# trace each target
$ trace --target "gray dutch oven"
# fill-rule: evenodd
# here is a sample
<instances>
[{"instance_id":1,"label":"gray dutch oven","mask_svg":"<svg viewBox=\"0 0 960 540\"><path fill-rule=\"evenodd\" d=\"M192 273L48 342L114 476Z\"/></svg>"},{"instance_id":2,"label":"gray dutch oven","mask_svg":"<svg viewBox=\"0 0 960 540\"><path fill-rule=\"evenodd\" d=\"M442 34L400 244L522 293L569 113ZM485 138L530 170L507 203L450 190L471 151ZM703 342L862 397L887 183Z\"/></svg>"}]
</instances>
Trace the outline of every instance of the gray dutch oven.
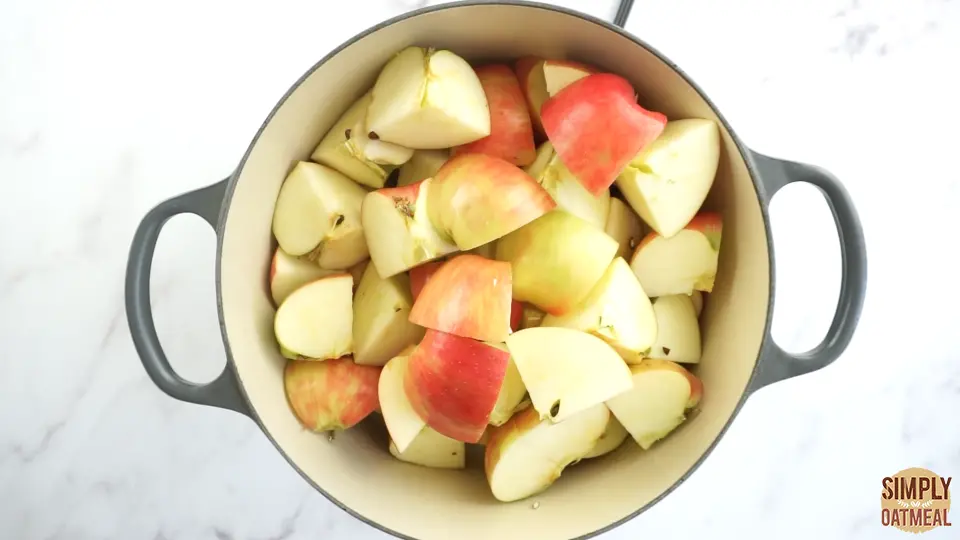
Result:
<instances>
[{"instance_id":1,"label":"gray dutch oven","mask_svg":"<svg viewBox=\"0 0 960 540\"><path fill-rule=\"evenodd\" d=\"M143 218L133 240L126 276L126 309L134 343L148 374L159 388L175 399L233 410L252 419L293 467L324 496L354 516L383 531L405 538L587 538L611 529L650 508L693 473L721 437L749 395L766 385L823 368L838 358L849 343L859 319L866 288L866 256L862 228L850 198L840 182L821 168L757 154L746 146L707 97L681 70L650 46L615 25L572 11L538 3L477 1L446 4L414 11L377 25L343 44L307 71L281 99L253 139L235 172L228 179L160 203ZM638 445L624 445L606 457L566 469L563 478L538 497L538 509L532 512L530 500L506 504L493 500L479 467L458 471L428 469L399 462L388 455L382 429L362 424L338 436L332 445L327 437L304 430L287 407L282 382L283 365L272 331L273 308L266 275L272 250L271 217L280 185L294 160L304 160L342 111L370 86L391 55L412 43L450 49L468 58L517 57L523 54L578 59L629 78L648 105L672 118L695 117L715 119L720 126L722 150L717 178L705 207L722 213L725 228L717 281L702 317L703 353L697 373L706 387L699 414L641 456ZM781 349L770 336L774 299L774 254L767 208L774 193L793 181L810 183L822 190L835 218L842 252L842 285L835 317L823 342L804 354L791 354ZM212 383L200 385L184 380L173 371L159 343L152 316L149 289L152 257L160 230L168 219L180 213L196 213L217 230L216 289L221 331L228 358L226 368ZM621 25L630 7L626 1L616 19Z\"/></svg>"}]
</instances>

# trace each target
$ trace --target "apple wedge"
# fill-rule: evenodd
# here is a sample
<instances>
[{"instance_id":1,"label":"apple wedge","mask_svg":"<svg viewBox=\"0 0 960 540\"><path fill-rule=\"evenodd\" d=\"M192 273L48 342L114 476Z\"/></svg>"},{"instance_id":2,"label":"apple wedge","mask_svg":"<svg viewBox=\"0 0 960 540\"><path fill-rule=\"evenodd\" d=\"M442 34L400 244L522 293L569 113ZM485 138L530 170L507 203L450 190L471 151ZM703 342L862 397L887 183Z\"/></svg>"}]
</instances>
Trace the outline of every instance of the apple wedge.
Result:
<instances>
[{"instance_id":1,"label":"apple wedge","mask_svg":"<svg viewBox=\"0 0 960 540\"><path fill-rule=\"evenodd\" d=\"M619 246L617 256L627 259L631 257L637 246L644 236L643 226L641 220L629 206L618 198L611 198L609 211L604 230L610 236L618 242Z\"/></svg>"},{"instance_id":2,"label":"apple wedge","mask_svg":"<svg viewBox=\"0 0 960 540\"><path fill-rule=\"evenodd\" d=\"M686 295L669 295L657 298L653 304L653 309L656 314L657 323L659 331L656 340L645 355L648 358L668 360L679 363L699 363L701 356L701 334L694 304L691 297Z\"/></svg>"},{"instance_id":3,"label":"apple wedge","mask_svg":"<svg viewBox=\"0 0 960 540\"><path fill-rule=\"evenodd\" d=\"M594 68L574 61L558 59L541 59L534 57L527 56L521 58L516 62L515 67L521 87L524 92L534 125L539 132L544 133L540 117L541 109L544 102L572 83L596 71Z\"/></svg>"},{"instance_id":4,"label":"apple wedge","mask_svg":"<svg viewBox=\"0 0 960 540\"><path fill-rule=\"evenodd\" d=\"M369 265L370 261L369 259L365 259L365 260L350 267L346 270L353 277L353 288L355 293L358 287L364 273Z\"/></svg>"},{"instance_id":5,"label":"apple wedge","mask_svg":"<svg viewBox=\"0 0 960 540\"><path fill-rule=\"evenodd\" d=\"M526 304L523 304L521 320L519 329L531 328L540 326L546 314L542 311L534 306Z\"/></svg>"},{"instance_id":6,"label":"apple wedge","mask_svg":"<svg viewBox=\"0 0 960 540\"><path fill-rule=\"evenodd\" d=\"M370 137L414 149L443 149L468 143L485 137L491 133L490 113L483 87L473 69L464 59L449 51L410 46L399 52L382 69L372 90L372 99L367 111L366 124Z\"/></svg>"},{"instance_id":7,"label":"apple wedge","mask_svg":"<svg viewBox=\"0 0 960 540\"><path fill-rule=\"evenodd\" d=\"M414 348L410 349L391 359L383 366L378 385L379 404L391 441L400 453L405 452L411 444L424 429L427 424L415 411L406 396L404 385L404 379L408 368L409 356Z\"/></svg>"},{"instance_id":8,"label":"apple wedge","mask_svg":"<svg viewBox=\"0 0 960 540\"><path fill-rule=\"evenodd\" d=\"M642 363L630 367L634 388L607 401L607 406L620 423L625 427L635 441L645 450L649 449L654 443L664 438L685 420L685 412L698 404L702 396L703 388L701 381L694 375L679 365L665 360L645 359Z\"/></svg>"},{"instance_id":9,"label":"apple wedge","mask_svg":"<svg viewBox=\"0 0 960 540\"><path fill-rule=\"evenodd\" d=\"M590 193L598 194L609 188L629 162L647 145L659 136L666 123L666 118L662 113L648 111L636 103L634 89L626 79L609 73L598 73L589 75L572 83L545 102L541 110L541 119L546 134L564 164Z\"/></svg>"},{"instance_id":10,"label":"apple wedge","mask_svg":"<svg viewBox=\"0 0 960 540\"><path fill-rule=\"evenodd\" d=\"M511 263L512 268L513 298L519 301L528 302L548 313L558 315L566 313L582 301L600 279L612 260L618 248L618 243L601 230L582 219L563 211L553 211L501 239L497 245L497 259Z\"/></svg>"},{"instance_id":11,"label":"apple wedge","mask_svg":"<svg viewBox=\"0 0 960 540\"><path fill-rule=\"evenodd\" d=\"M456 251L457 247L444 240L430 222L428 202L430 179L399 188L386 188L368 193L363 200L361 217L372 262L381 277L390 277L416 266Z\"/></svg>"},{"instance_id":12,"label":"apple wedge","mask_svg":"<svg viewBox=\"0 0 960 540\"><path fill-rule=\"evenodd\" d=\"M495 405L489 419L489 424L495 426L503 425L515 413L529 406L529 402L523 402L527 392L515 363L511 358L508 363L503 382ZM487 343L506 352L506 345L498 343Z\"/></svg>"},{"instance_id":13,"label":"apple wedge","mask_svg":"<svg viewBox=\"0 0 960 540\"><path fill-rule=\"evenodd\" d=\"M521 327L523 316L523 303L512 299L510 310L510 328L512 332L518 331Z\"/></svg>"},{"instance_id":14,"label":"apple wedge","mask_svg":"<svg viewBox=\"0 0 960 540\"><path fill-rule=\"evenodd\" d=\"M291 360L287 362L284 372L284 389L289 406L300 423L308 429L317 432L348 429L364 419L378 407L378 382L382 368L356 365L349 356L319 362Z\"/></svg>"},{"instance_id":15,"label":"apple wedge","mask_svg":"<svg viewBox=\"0 0 960 540\"><path fill-rule=\"evenodd\" d=\"M605 430L591 451L582 458L587 459L599 457L607 454L615 450L625 441L629 434L620 422L611 414Z\"/></svg>"},{"instance_id":16,"label":"apple wedge","mask_svg":"<svg viewBox=\"0 0 960 540\"><path fill-rule=\"evenodd\" d=\"M465 443L442 435L426 426L402 453L392 439L389 444L389 453L399 460L409 463L431 468L452 469L465 469L466 457Z\"/></svg>"},{"instance_id":17,"label":"apple wedge","mask_svg":"<svg viewBox=\"0 0 960 540\"><path fill-rule=\"evenodd\" d=\"M467 251L470 253L484 257L490 259L495 259L496 241L492 241Z\"/></svg>"},{"instance_id":18,"label":"apple wedge","mask_svg":"<svg viewBox=\"0 0 960 540\"><path fill-rule=\"evenodd\" d=\"M694 306L697 317L699 318L702 312L704 304L704 294L700 291L694 290L690 296L692 302Z\"/></svg>"},{"instance_id":19,"label":"apple wedge","mask_svg":"<svg viewBox=\"0 0 960 540\"><path fill-rule=\"evenodd\" d=\"M269 272L269 280L272 297L276 306L280 305L286 297L299 287L309 282L314 281L322 277L337 273L337 271L324 269L315 263L299 259L288 254L278 247L273 255Z\"/></svg>"},{"instance_id":20,"label":"apple wedge","mask_svg":"<svg viewBox=\"0 0 960 540\"><path fill-rule=\"evenodd\" d=\"M602 404L597 404L578 413L559 423L541 418L535 409L529 409L519 412L503 425L492 429L485 448L484 463L486 476L493 495L498 501L507 502L521 500L544 491L558 479L566 467L582 458L593 449L606 428L610 415L609 410Z\"/></svg>"},{"instance_id":21,"label":"apple wedge","mask_svg":"<svg viewBox=\"0 0 960 540\"><path fill-rule=\"evenodd\" d=\"M551 196L557 204L557 209L563 210L579 217L601 229L605 228L610 209L611 201L609 190L603 190L599 195L595 195L586 190L582 183L564 166L555 152L551 143L547 141L538 148L536 160L524 170L539 183Z\"/></svg>"},{"instance_id":22,"label":"apple wedge","mask_svg":"<svg viewBox=\"0 0 960 540\"><path fill-rule=\"evenodd\" d=\"M402 273L386 278L381 278L373 265L368 265L354 296L353 307L353 323L354 359L357 364L382 366L406 347L417 344L424 335L424 329L409 321L409 317L413 304L408 276Z\"/></svg>"},{"instance_id":23,"label":"apple wedge","mask_svg":"<svg viewBox=\"0 0 960 540\"><path fill-rule=\"evenodd\" d=\"M467 153L480 153L498 157L518 166L528 166L535 158L535 147L533 129L527 104L516 75L510 67L504 64L491 64L476 68L475 72L484 90L490 112L490 135L472 142L453 148L452 155Z\"/></svg>"},{"instance_id":24,"label":"apple wedge","mask_svg":"<svg viewBox=\"0 0 960 540\"><path fill-rule=\"evenodd\" d=\"M720 136L717 124L711 120L699 119L685 119L668 122L659 137L648 144L642 150L619 175L616 182L624 196L641 218L655 231L665 237L671 237L683 229L698 212L711 189L718 167L720 151Z\"/></svg>"},{"instance_id":25,"label":"apple wedge","mask_svg":"<svg viewBox=\"0 0 960 540\"><path fill-rule=\"evenodd\" d=\"M451 240L461 250L470 250L495 240L527 224L553 209L556 205L550 195L533 179L521 169L503 159L483 154L462 154L452 158L443 165L430 184L430 217L433 224L441 233L443 237Z\"/></svg>"},{"instance_id":26,"label":"apple wedge","mask_svg":"<svg viewBox=\"0 0 960 540\"><path fill-rule=\"evenodd\" d=\"M650 301L627 262L618 256L610 264L600 279L585 299L565 315L546 315L540 327L564 327L596 335L608 343L628 362L639 361L642 352L647 350L655 343L658 333L658 321Z\"/></svg>"},{"instance_id":27,"label":"apple wedge","mask_svg":"<svg viewBox=\"0 0 960 540\"><path fill-rule=\"evenodd\" d=\"M311 155L312 160L335 169L358 183L375 189L382 188L389 175L396 167L405 163L411 158L413 151L407 148L382 141L369 139L365 124L365 118L372 95L368 92L355 102L337 121L320 142Z\"/></svg>"},{"instance_id":28,"label":"apple wedge","mask_svg":"<svg viewBox=\"0 0 960 540\"><path fill-rule=\"evenodd\" d=\"M367 192L353 181L335 170L323 165L301 161L296 164L283 183L277 199L273 217L272 229L281 249L293 256L301 256L327 269L345 269L367 258L369 254L360 219L361 204Z\"/></svg>"},{"instance_id":29,"label":"apple wedge","mask_svg":"<svg viewBox=\"0 0 960 540\"><path fill-rule=\"evenodd\" d=\"M613 348L596 336L571 329L555 327L537 327L518 331L507 338L506 346L517 367L534 407L543 418L548 418L555 422L560 422L596 404L601 403L632 388L630 370Z\"/></svg>"},{"instance_id":30,"label":"apple wedge","mask_svg":"<svg viewBox=\"0 0 960 540\"><path fill-rule=\"evenodd\" d=\"M428 329L423 339L410 356L405 381L405 393L415 411L432 428L443 435L463 442L476 443L483 434L499 395L505 376L510 356L508 352L478 341Z\"/></svg>"},{"instance_id":31,"label":"apple wedge","mask_svg":"<svg viewBox=\"0 0 960 540\"><path fill-rule=\"evenodd\" d=\"M651 298L676 294L690 295L695 290L706 292L712 291L717 270L722 231L722 220L719 214L712 212L701 212L682 230L673 236L668 238L653 232L647 235L639 244L630 263L644 290Z\"/></svg>"},{"instance_id":32,"label":"apple wedge","mask_svg":"<svg viewBox=\"0 0 960 540\"><path fill-rule=\"evenodd\" d=\"M274 320L274 332L279 345L289 353L311 359L320 360L336 358L352 353L353 349L352 326L353 322L352 293L352 276L340 273L322 278L302 286L289 295L277 309Z\"/></svg>"},{"instance_id":33,"label":"apple wedge","mask_svg":"<svg viewBox=\"0 0 960 540\"><path fill-rule=\"evenodd\" d=\"M402 165L399 170L397 187L401 187L415 183L433 177L440 168L449 158L449 150L416 150L410 160Z\"/></svg>"},{"instance_id":34,"label":"apple wedge","mask_svg":"<svg viewBox=\"0 0 960 540\"><path fill-rule=\"evenodd\" d=\"M410 311L409 321L419 326L459 336L485 341L502 342L511 331L511 269L509 263L488 259L470 254L460 254L445 262L424 285Z\"/></svg>"},{"instance_id":35,"label":"apple wedge","mask_svg":"<svg viewBox=\"0 0 960 540\"><path fill-rule=\"evenodd\" d=\"M423 288L426 284L436 272L446 262L441 260L436 260L425 263L410 269L409 274L410 288L412 297L414 301L418 298Z\"/></svg>"}]
</instances>

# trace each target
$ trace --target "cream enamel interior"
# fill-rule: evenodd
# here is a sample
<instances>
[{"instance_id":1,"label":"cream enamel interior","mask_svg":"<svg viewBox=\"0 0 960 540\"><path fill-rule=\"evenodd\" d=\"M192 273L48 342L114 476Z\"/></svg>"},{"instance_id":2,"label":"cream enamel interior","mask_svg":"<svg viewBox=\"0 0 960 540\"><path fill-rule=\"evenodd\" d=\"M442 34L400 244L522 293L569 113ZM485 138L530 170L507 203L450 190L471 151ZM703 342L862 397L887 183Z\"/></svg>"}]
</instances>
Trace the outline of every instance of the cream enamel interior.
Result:
<instances>
[{"instance_id":1,"label":"cream enamel interior","mask_svg":"<svg viewBox=\"0 0 960 540\"><path fill-rule=\"evenodd\" d=\"M299 469L334 500L371 522L405 536L434 539L546 539L573 538L600 530L636 512L673 486L705 453L733 414L749 380L761 346L769 300L770 267L761 208L750 175L730 135L722 127L723 145L718 176L706 208L722 211L724 226L719 275L703 315L704 347L702 362L695 369L706 387L700 412L665 440L644 453L630 440L614 453L570 467L548 491L525 501L503 505L492 498L475 452L466 471L432 470L400 462L390 456L383 422L378 416L334 439L304 431L288 408L282 389L282 360L272 333L273 308L266 277L273 243L270 226L274 203L282 181L296 159L306 159L339 115L371 86L379 70L392 54L411 44L448 48L470 59L513 58L525 54L581 60L625 76L636 86L642 103L673 118L694 117L716 118L712 110L678 74L646 49L604 27L569 14L531 6L467 5L427 12L370 33L340 51L312 73L278 109L255 144L241 170L226 218L220 275L224 326L240 381L266 431Z\"/></svg>"}]
</instances>

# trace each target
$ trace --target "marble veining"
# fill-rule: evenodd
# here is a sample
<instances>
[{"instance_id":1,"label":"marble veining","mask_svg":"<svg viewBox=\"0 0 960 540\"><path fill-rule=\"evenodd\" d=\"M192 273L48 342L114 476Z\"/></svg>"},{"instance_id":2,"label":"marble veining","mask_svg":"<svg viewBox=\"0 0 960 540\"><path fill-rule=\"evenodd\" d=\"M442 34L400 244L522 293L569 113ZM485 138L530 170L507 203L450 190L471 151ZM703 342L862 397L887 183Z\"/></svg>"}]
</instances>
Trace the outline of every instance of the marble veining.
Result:
<instances>
[{"instance_id":1,"label":"marble veining","mask_svg":"<svg viewBox=\"0 0 960 540\"><path fill-rule=\"evenodd\" d=\"M36 0L0 3L0 308L0 537L19 540L388 538L328 503L293 471L249 420L233 413L176 402L153 387L136 358L123 317L123 273L133 227L149 208L167 197L214 182L230 173L269 109L306 67L351 35L385 18L432 2L421 0L367 0L361 10L346 2L169 2ZM897 539L906 534L879 527L879 479L909 466L924 466L945 475L960 476L960 433L954 417L960 406L960 349L956 344L955 210L960 200L960 178L955 167L960 26L960 2L945 0L745 0L734 2L637 0L628 28L672 58L705 89L748 145L764 153L819 164L843 179L856 201L868 236L870 290L858 336L840 361L821 372L768 387L754 395L706 464L665 501L602 539L716 537L799 539ZM813 347L828 327L839 288L839 249L828 208L814 188L789 185L771 206L779 283L773 335L789 350ZM222 369L224 359L214 307L214 236L202 220L181 216L166 226L158 245L152 288L156 321L168 356L184 378L208 382ZM563 5L609 19L615 11L614 1L564 0ZM957 530L939 529L924 538L955 538Z\"/></svg>"}]
</instances>

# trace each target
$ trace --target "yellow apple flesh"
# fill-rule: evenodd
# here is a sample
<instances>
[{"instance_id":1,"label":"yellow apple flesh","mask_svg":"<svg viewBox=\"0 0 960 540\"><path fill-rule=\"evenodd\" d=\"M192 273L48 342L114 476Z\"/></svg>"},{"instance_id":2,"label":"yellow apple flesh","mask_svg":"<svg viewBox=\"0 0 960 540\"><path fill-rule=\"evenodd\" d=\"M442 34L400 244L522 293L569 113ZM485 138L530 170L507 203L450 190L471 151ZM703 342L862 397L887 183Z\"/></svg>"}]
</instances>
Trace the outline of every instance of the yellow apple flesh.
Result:
<instances>
[{"instance_id":1,"label":"yellow apple flesh","mask_svg":"<svg viewBox=\"0 0 960 540\"><path fill-rule=\"evenodd\" d=\"M412 154L412 150L382 141L370 140L365 125L366 112L372 97L369 91L356 101L337 121L320 142L311 155L312 160L335 169L358 183L375 189L381 188L392 171L398 166L408 161Z\"/></svg>"},{"instance_id":2,"label":"yellow apple flesh","mask_svg":"<svg viewBox=\"0 0 960 540\"><path fill-rule=\"evenodd\" d=\"M430 178L421 182L397 188L385 188L367 194L362 203L362 221L372 262L381 277L385 278L393 276L421 264L441 257L457 250L456 246L444 240L430 221L428 203Z\"/></svg>"},{"instance_id":3,"label":"yellow apple flesh","mask_svg":"<svg viewBox=\"0 0 960 540\"><path fill-rule=\"evenodd\" d=\"M691 297L684 295L670 295L657 298L654 302L653 309L656 315L659 330L657 338L645 356L649 358L668 360L680 363L699 363L701 356L701 334L695 308L692 301Z\"/></svg>"},{"instance_id":4,"label":"yellow apple flesh","mask_svg":"<svg viewBox=\"0 0 960 540\"><path fill-rule=\"evenodd\" d=\"M660 136L642 150L619 176L616 182L624 196L633 208L649 226L663 236L671 237L684 228L700 209L712 186L718 168L720 149L719 130L715 122L703 119L683 119L668 122Z\"/></svg>"},{"instance_id":5,"label":"yellow apple flesh","mask_svg":"<svg viewBox=\"0 0 960 540\"><path fill-rule=\"evenodd\" d=\"M617 256L629 259L644 236L644 231L641 220L629 206L618 198L612 198L610 202L610 208L605 228L606 233L619 243Z\"/></svg>"},{"instance_id":6,"label":"yellow apple flesh","mask_svg":"<svg viewBox=\"0 0 960 540\"><path fill-rule=\"evenodd\" d=\"M685 411L697 405L701 398L703 390L702 384L696 376L677 364L663 360L646 359L642 363L630 367L633 381L633 389L610 399L606 403L612 413L644 450L648 449L656 442L664 438L685 420Z\"/></svg>"},{"instance_id":7,"label":"yellow apple flesh","mask_svg":"<svg viewBox=\"0 0 960 540\"><path fill-rule=\"evenodd\" d=\"M644 290L651 297L657 297L678 294L690 295L695 290L711 292L713 288L718 265L722 230L722 220L718 213L711 212L701 212L682 230L673 236L668 238L653 232L647 235L639 244L630 263Z\"/></svg>"},{"instance_id":8,"label":"yellow apple flesh","mask_svg":"<svg viewBox=\"0 0 960 540\"><path fill-rule=\"evenodd\" d=\"M484 91L474 70L466 61L452 52L411 46L398 53L382 69L372 90L372 99L367 111L366 126L375 138L413 149L445 149L477 140L490 134L491 129L489 109Z\"/></svg>"},{"instance_id":9,"label":"yellow apple flesh","mask_svg":"<svg viewBox=\"0 0 960 540\"><path fill-rule=\"evenodd\" d=\"M650 301L630 267L623 258L617 257L608 267L602 277L583 301L566 314L558 316L548 315L542 320L541 327L563 327L590 333L601 338L611 345L628 362L639 361L641 353L651 347L656 340L658 331L657 319Z\"/></svg>"},{"instance_id":10,"label":"yellow apple flesh","mask_svg":"<svg viewBox=\"0 0 960 540\"><path fill-rule=\"evenodd\" d=\"M484 464L489 485L495 498L504 502L517 501L542 492L556 481L567 466L581 459L593 449L606 428L610 415L609 410L601 403L577 413L562 422L554 423L547 419L542 420L536 410L528 409L517 413L506 423L499 427L492 428L486 444Z\"/></svg>"},{"instance_id":11,"label":"yellow apple flesh","mask_svg":"<svg viewBox=\"0 0 960 540\"><path fill-rule=\"evenodd\" d=\"M353 349L352 324L353 315L352 302L352 277L348 274L335 274L312 282L299 288L287 297L277 310L274 320L274 332L279 345L291 353L310 359L319 360L337 358L351 353Z\"/></svg>"},{"instance_id":12,"label":"yellow apple flesh","mask_svg":"<svg viewBox=\"0 0 960 540\"><path fill-rule=\"evenodd\" d=\"M361 204L367 191L334 169L316 163L298 162L289 174L281 187L275 207L272 226L273 232L281 248L290 255L303 257L327 269L345 269L367 258L369 254L360 219Z\"/></svg>"},{"instance_id":13,"label":"yellow apple flesh","mask_svg":"<svg viewBox=\"0 0 960 540\"><path fill-rule=\"evenodd\" d=\"M515 363L511 357L508 363L506 372L497 401L490 416L489 424L495 426L502 425L514 414L529 404L524 404L524 398L527 392ZM487 343L502 350L507 351L506 345L499 343Z\"/></svg>"},{"instance_id":14,"label":"yellow apple flesh","mask_svg":"<svg viewBox=\"0 0 960 540\"><path fill-rule=\"evenodd\" d=\"M410 160L405 163L400 167L397 186L400 187L413 184L420 181L433 177L441 167L449 158L449 150L417 150L413 154Z\"/></svg>"},{"instance_id":15,"label":"yellow apple flesh","mask_svg":"<svg viewBox=\"0 0 960 540\"><path fill-rule=\"evenodd\" d=\"M690 297L695 309L696 314L699 319L702 312L704 304L704 293L698 290L694 290Z\"/></svg>"},{"instance_id":16,"label":"yellow apple flesh","mask_svg":"<svg viewBox=\"0 0 960 540\"><path fill-rule=\"evenodd\" d=\"M541 417L560 422L578 413L628 390L632 387L630 370L613 348L598 337L572 329L553 327L539 327L520 330L507 338L506 344L530 396L533 405Z\"/></svg>"},{"instance_id":17,"label":"yellow apple flesh","mask_svg":"<svg viewBox=\"0 0 960 540\"><path fill-rule=\"evenodd\" d=\"M599 457L615 451L630 435L620 422L611 414L605 430L591 451L582 458L587 459Z\"/></svg>"},{"instance_id":18,"label":"yellow apple flesh","mask_svg":"<svg viewBox=\"0 0 960 540\"><path fill-rule=\"evenodd\" d=\"M445 436L426 426L402 453L392 439L389 445L389 453L401 461L430 468L451 469L465 469L465 443Z\"/></svg>"},{"instance_id":19,"label":"yellow apple flesh","mask_svg":"<svg viewBox=\"0 0 960 540\"><path fill-rule=\"evenodd\" d=\"M278 247L271 262L269 277L272 297L276 306L280 305L287 296L301 286L322 277L337 273L337 271L320 268L316 263L299 259L288 254Z\"/></svg>"},{"instance_id":20,"label":"yellow apple flesh","mask_svg":"<svg viewBox=\"0 0 960 540\"><path fill-rule=\"evenodd\" d=\"M354 310L353 323L354 349L354 359L357 364L366 365L383 365L405 348L416 344L424 335L424 328L411 323L408 319L413 303L408 276L403 273L382 279L373 265L368 265L365 271L355 294L353 305Z\"/></svg>"},{"instance_id":21,"label":"yellow apple flesh","mask_svg":"<svg viewBox=\"0 0 960 540\"><path fill-rule=\"evenodd\" d=\"M551 143L547 141L539 147L535 161L524 170L539 183L551 196L557 204L557 208L577 216L600 229L604 229L607 221L611 203L611 198L609 190L605 190L599 195L595 196L587 190L579 180L565 167L556 154Z\"/></svg>"},{"instance_id":22,"label":"yellow apple flesh","mask_svg":"<svg viewBox=\"0 0 960 540\"><path fill-rule=\"evenodd\" d=\"M406 451L411 444L426 427L426 422L416 413L405 394L404 385L404 379L409 359L409 354L413 350L405 350L404 353L393 358L384 365L379 379L378 392L380 409L392 442L401 453Z\"/></svg>"}]
</instances>

